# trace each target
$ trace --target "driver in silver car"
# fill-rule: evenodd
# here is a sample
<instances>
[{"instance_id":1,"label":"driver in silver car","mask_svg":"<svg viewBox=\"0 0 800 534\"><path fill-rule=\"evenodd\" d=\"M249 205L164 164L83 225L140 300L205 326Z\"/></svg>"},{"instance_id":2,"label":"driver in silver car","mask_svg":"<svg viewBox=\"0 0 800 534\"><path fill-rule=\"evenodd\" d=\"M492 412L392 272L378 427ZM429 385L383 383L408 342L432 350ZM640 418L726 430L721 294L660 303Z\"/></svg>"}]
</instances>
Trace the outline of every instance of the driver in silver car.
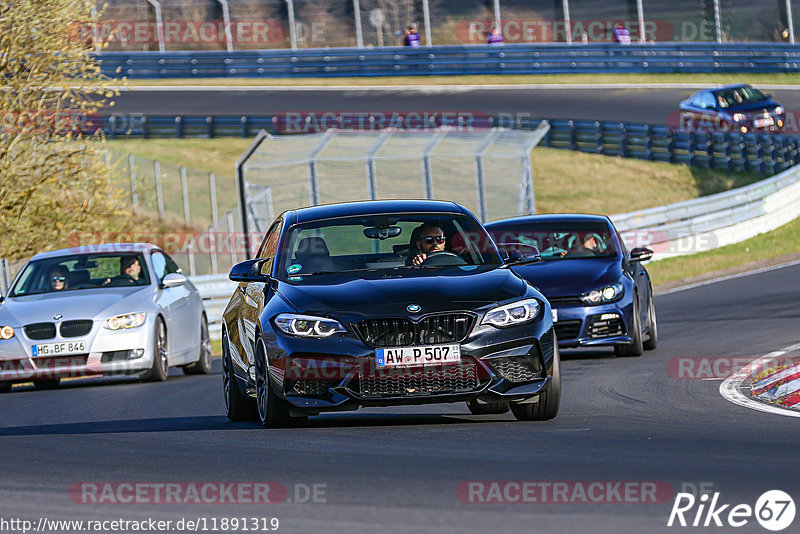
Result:
<instances>
[{"instance_id":1,"label":"driver in silver car","mask_svg":"<svg viewBox=\"0 0 800 534\"><path fill-rule=\"evenodd\" d=\"M423 224L419 229L419 237L414 244L419 252L411 259L411 265L418 266L431 254L445 251L445 246L446 238L442 229L438 226L427 224Z\"/></svg>"}]
</instances>

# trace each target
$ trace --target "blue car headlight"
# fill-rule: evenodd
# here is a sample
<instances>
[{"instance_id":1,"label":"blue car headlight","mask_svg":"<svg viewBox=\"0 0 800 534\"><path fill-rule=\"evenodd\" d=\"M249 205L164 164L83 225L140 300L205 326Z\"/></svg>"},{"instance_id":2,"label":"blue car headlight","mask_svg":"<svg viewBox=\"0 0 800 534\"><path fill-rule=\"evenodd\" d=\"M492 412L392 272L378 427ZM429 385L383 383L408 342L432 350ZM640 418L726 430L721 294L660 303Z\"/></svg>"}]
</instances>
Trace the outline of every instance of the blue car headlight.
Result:
<instances>
[{"instance_id":1,"label":"blue car headlight","mask_svg":"<svg viewBox=\"0 0 800 534\"><path fill-rule=\"evenodd\" d=\"M514 326L531 321L537 318L541 309L541 305L539 301L535 299L527 299L494 308L488 311L484 317L481 324L489 324L498 327Z\"/></svg>"},{"instance_id":2,"label":"blue car headlight","mask_svg":"<svg viewBox=\"0 0 800 534\"><path fill-rule=\"evenodd\" d=\"M733 121L736 122L741 122L746 120L748 116L742 113L734 113L732 117Z\"/></svg>"},{"instance_id":3,"label":"blue car headlight","mask_svg":"<svg viewBox=\"0 0 800 534\"><path fill-rule=\"evenodd\" d=\"M615 301L620 299L624 293L624 287L622 283L618 283L594 290L581 296L581 300L588 305L597 305Z\"/></svg>"},{"instance_id":4,"label":"blue car headlight","mask_svg":"<svg viewBox=\"0 0 800 534\"><path fill-rule=\"evenodd\" d=\"M312 337L321 338L328 337L338 332L346 332L345 328L339 321L329 318L288 313L283 313L275 317L274 324L283 332L290 335L305 337Z\"/></svg>"}]
</instances>

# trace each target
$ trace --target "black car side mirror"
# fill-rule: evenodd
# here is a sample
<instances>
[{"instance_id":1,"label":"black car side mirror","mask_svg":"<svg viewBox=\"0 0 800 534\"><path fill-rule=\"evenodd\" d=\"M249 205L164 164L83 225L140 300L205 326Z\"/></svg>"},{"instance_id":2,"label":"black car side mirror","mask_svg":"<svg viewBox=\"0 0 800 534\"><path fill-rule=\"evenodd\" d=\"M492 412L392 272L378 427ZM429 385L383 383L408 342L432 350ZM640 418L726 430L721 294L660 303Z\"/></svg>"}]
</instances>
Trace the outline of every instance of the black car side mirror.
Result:
<instances>
[{"instance_id":1,"label":"black car side mirror","mask_svg":"<svg viewBox=\"0 0 800 534\"><path fill-rule=\"evenodd\" d=\"M237 264L232 267L229 275L229 279L236 282L266 282L270 280L270 276L262 273L262 266L270 260L262 258L260 259L252 259Z\"/></svg>"},{"instance_id":2,"label":"black car side mirror","mask_svg":"<svg viewBox=\"0 0 800 534\"><path fill-rule=\"evenodd\" d=\"M645 247L639 247L631 250L630 257L630 262L642 262L647 261L651 259L655 251Z\"/></svg>"}]
</instances>

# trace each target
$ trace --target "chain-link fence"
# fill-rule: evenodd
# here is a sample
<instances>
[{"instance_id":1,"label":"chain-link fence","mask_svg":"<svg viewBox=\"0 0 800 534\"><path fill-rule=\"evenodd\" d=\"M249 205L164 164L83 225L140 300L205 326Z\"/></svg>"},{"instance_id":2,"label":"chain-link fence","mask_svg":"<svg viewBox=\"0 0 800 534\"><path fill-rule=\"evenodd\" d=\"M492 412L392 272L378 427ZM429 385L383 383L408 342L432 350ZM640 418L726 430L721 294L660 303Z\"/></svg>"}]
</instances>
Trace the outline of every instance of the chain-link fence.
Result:
<instances>
[{"instance_id":1,"label":"chain-link fence","mask_svg":"<svg viewBox=\"0 0 800 534\"><path fill-rule=\"evenodd\" d=\"M794 27L800 16L800 0L674 0L610 2L599 0L558 0L551 2L532 2L526 0L137 0L108 0L99 29L83 28L84 38L94 36L111 37L110 50L235 50L285 48L368 47L398 46L404 44L405 34L410 25L420 34L422 45L461 45L486 43L491 27L498 26L506 43L553 43L611 42L616 24L621 23L628 28L633 42L706 41L742 41L795 42Z\"/></svg>"}]
</instances>

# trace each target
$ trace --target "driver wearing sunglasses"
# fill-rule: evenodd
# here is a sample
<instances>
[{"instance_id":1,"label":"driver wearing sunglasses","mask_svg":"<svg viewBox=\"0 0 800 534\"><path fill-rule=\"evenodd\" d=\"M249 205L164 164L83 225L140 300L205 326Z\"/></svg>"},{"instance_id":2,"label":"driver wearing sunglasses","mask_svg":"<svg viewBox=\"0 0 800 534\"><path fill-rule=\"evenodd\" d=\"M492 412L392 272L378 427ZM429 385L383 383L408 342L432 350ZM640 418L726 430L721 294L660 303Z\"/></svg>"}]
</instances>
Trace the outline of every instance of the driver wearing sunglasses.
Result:
<instances>
[{"instance_id":1,"label":"driver wearing sunglasses","mask_svg":"<svg viewBox=\"0 0 800 534\"><path fill-rule=\"evenodd\" d=\"M425 224L420 229L420 236L415 245L419 252L412 260L411 264L418 267L429 255L438 252L443 252L445 249L446 238L442 229L438 226Z\"/></svg>"},{"instance_id":2,"label":"driver wearing sunglasses","mask_svg":"<svg viewBox=\"0 0 800 534\"><path fill-rule=\"evenodd\" d=\"M59 266L52 269L48 278L51 290L55 291L59 291L67 289L68 285L67 272Z\"/></svg>"}]
</instances>

